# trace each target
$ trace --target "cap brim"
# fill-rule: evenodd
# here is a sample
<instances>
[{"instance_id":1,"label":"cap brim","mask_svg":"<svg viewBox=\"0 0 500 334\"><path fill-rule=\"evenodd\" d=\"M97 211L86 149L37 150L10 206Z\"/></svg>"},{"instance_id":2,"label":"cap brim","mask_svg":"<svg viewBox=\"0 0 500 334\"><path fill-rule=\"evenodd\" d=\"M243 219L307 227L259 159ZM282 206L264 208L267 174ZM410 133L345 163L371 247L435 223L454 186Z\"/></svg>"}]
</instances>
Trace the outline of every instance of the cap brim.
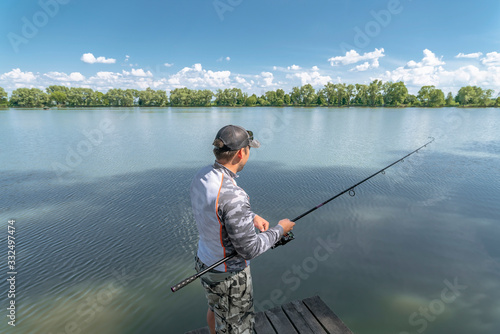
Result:
<instances>
[{"instance_id":1,"label":"cap brim","mask_svg":"<svg viewBox=\"0 0 500 334\"><path fill-rule=\"evenodd\" d=\"M255 148L259 148L260 146L260 142L258 140L254 139L252 140L250 140L249 145L250 147Z\"/></svg>"}]
</instances>

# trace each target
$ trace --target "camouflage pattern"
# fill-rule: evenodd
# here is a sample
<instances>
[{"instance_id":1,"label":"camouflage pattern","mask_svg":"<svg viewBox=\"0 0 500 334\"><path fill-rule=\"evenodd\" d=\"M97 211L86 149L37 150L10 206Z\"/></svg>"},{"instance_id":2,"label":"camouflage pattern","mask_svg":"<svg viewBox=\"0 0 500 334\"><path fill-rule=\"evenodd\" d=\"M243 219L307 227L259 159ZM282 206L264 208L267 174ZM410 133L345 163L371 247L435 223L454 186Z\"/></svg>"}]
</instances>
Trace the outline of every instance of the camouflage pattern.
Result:
<instances>
[{"instance_id":1,"label":"camouflage pattern","mask_svg":"<svg viewBox=\"0 0 500 334\"><path fill-rule=\"evenodd\" d=\"M227 273L216 273L212 271L202 276L201 283L204 288L209 307L215 313L215 325L216 333L233 334L253 334L255 321L254 318L253 293L252 279L249 265L243 271L232 273L229 277ZM207 267L196 257L196 271L202 270Z\"/></svg>"},{"instance_id":2,"label":"camouflage pattern","mask_svg":"<svg viewBox=\"0 0 500 334\"><path fill-rule=\"evenodd\" d=\"M249 260L256 257L266 251L280 239L283 233L283 229L279 225L269 229L265 232L256 234L253 222L255 216L250 207L249 197L243 189L238 187L234 179L237 176L220 164L216 163L213 168L222 168L231 178L224 183L220 190L218 205L218 215L224 227L222 231L222 241L228 255L236 251L240 256L233 258L227 262L227 271L242 270L248 263L244 260Z\"/></svg>"},{"instance_id":3,"label":"camouflage pattern","mask_svg":"<svg viewBox=\"0 0 500 334\"><path fill-rule=\"evenodd\" d=\"M206 264L211 264L236 251L239 255L214 269L226 272L243 270L249 264L249 260L266 251L278 241L283 234L283 228L278 225L260 233L256 233L253 221L255 216L250 207L249 197L243 189L237 186L235 179L237 175L222 165L216 162L213 166L208 166L200 170L193 180L191 187L191 202L200 237L197 256Z\"/></svg>"}]
</instances>

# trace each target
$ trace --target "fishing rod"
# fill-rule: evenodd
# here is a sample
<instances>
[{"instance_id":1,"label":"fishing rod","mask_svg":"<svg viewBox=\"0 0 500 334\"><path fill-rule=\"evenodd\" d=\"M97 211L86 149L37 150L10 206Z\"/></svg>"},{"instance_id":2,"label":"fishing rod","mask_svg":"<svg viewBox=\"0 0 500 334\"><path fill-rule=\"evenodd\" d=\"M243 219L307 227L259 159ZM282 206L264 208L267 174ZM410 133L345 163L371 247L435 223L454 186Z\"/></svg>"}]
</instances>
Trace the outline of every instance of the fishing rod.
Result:
<instances>
[{"instance_id":1,"label":"fishing rod","mask_svg":"<svg viewBox=\"0 0 500 334\"><path fill-rule=\"evenodd\" d=\"M432 138L430 141L413 151L373 174L352 186L346 189L320 204L291 220L293 223L333 200L348 192L350 196L355 196L355 188L361 184L367 181L380 173L385 174L385 170L400 162L404 162L404 159L417 152L435 140L434 136L428 138ZM189 284L209 271L231 259L235 257L238 254L235 252L202 270L171 287L171 291L175 292ZM272 249L286 244L294 239L294 234L290 231L271 247Z\"/></svg>"}]
</instances>

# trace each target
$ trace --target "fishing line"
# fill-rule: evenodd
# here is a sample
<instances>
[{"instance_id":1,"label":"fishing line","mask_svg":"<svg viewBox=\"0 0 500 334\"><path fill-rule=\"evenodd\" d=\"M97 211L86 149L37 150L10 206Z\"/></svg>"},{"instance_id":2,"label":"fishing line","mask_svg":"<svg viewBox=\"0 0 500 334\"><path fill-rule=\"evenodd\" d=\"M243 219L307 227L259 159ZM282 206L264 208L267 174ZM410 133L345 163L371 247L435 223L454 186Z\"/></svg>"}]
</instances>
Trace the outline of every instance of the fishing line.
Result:
<instances>
[{"instance_id":1,"label":"fishing line","mask_svg":"<svg viewBox=\"0 0 500 334\"><path fill-rule=\"evenodd\" d=\"M418 153L420 149L424 148L435 140L433 137L428 137L432 139L425 144L401 158L371 175L361 181L346 189L327 200L321 203L293 219L290 221L295 222L316 210L326 204L344 194L347 193L352 197L356 196L355 188L370 179L379 174L385 174L385 170L400 162L404 162L404 159L415 153ZM235 257L238 254L235 252L204 269L192 276L171 287L171 291L175 292L189 284L204 274L216 267ZM273 249L279 246L284 245L294 239L294 234L290 231L271 247Z\"/></svg>"}]
</instances>

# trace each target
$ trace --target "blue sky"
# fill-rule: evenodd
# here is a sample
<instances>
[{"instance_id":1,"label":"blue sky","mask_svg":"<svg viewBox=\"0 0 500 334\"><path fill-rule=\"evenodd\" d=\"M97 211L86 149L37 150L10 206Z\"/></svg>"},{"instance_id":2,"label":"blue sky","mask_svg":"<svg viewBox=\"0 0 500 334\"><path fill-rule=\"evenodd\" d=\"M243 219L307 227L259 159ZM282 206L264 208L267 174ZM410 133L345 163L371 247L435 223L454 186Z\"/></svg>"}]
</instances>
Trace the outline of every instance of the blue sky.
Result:
<instances>
[{"instance_id":1,"label":"blue sky","mask_svg":"<svg viewBox=\"0 0 500 334\"><path fill-rule=\"evenodd\" d=\"M195 89L211 89L235 87L257 94L280 88L290 91L292 87L310 83L318 89L327 82L368 83L374 79L386 81L403 81L414 95L422 85L434 85L446 92L456 92L461 86L474 85L495 90L495 97L500 91L500 2L496 0L469 1L385 0L358 1L338 0L188 0L180 1L124 0L119 2L87 0L55 0L25 1L3 0L0 5L0 86L9 92L19 87L46 87L53 84L93 88L104 92L111 88L161 89L170 90L179 87Z\"/></svg>"}]
</instances>

